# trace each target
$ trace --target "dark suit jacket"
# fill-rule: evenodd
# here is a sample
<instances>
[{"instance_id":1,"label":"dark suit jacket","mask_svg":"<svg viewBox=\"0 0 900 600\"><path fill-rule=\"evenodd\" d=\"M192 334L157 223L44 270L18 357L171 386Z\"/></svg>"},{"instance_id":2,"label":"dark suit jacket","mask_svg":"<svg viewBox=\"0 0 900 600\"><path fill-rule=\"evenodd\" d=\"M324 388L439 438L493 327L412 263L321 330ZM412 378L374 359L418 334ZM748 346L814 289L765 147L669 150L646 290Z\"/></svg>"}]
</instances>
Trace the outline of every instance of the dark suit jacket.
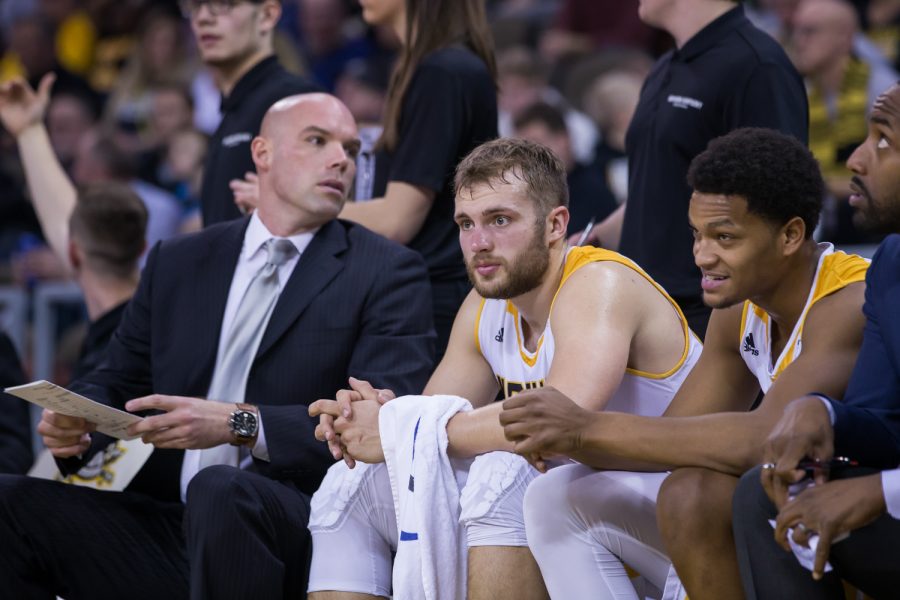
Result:
<instances>
[{"instance_id":1,"label":"dark suit jacket","mask_svg":"<svg viewBox=\"0 0 900 600\"><path fill-rule=\"evenodd\" d=\"M25 474L31 466L33 461L30 429L31 425L28 403L22 399L2 393L2 389L22 384L26 382L16 351L11 341L5 333L0 332L0 473Z\"/></svg>"},{"instance_id":2,"label":"dark suit jacket","mask_svg":"<svg viewBox=\"0 0 900 600\"><path fill-rule=\"evenodd\" d=\"M879 468L893 468L900 464L900 234L887 237L877 251L867 272L864 311L866 318L863 342L843 402L831 401L835 414L835 453L859 461L862 465Z\"/></svg>"},{"instance_id":3,"label":"dark suit jacket","mask_svg":"<svg viewBox=\"0 0 900 600\"><path fill-rule=\"evenodd\" d=\"M349 222L333 221L322 227L301 256L273 311L248 377L245 401L259 406L271 462L254 460L254 469L274 479L290 482L307 494L315 490L333 460L324 444L314 440L315 421L307 415L307 405L320 398L328 398L347 385L348 376L363 378L401 394L421 392L433 366L433 337L430 291L423 259L416 253ZM138 288L108 349L108 358L102 366L72 386L76 391L119 408L129 399L153 393L205 397L211 381L226 302L248 219L214 225L201 232L161 242L150 253ZM138 477L129 488L165 498L177 499L181 452L156 450ZM105 445L104 436L96 435L92 449ZM80 465L70 460L63 465L67 471Z\"/></svg>"}]
</instances>

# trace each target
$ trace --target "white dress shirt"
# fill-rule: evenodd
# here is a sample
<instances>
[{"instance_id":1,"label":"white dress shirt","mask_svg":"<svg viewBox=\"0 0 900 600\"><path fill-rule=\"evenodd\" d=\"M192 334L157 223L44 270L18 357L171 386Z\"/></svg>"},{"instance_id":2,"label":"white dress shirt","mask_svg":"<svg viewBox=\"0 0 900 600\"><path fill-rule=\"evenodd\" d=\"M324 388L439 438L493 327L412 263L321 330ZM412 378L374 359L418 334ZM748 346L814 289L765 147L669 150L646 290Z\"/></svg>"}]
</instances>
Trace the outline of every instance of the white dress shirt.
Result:
<instances>
[{"instance_id":1,"label":"white dress shirt","mask_svg":"<svg viewBox=\"0 0 900 600\"><path fill-rule=\"evenodd\" d=\"M255 211L245 232L241 252L233 276L220 331L216 366L222 358L223 346L221 342L230 331L240 303L255 275L266 263L267 255L264 245L268 240L277 237L270 233ZM277 273L280 291L289 279L300 257L313 238L317 230L286 237L295 247L298 252L277 268ZM187 484L200 467L200 451L188 449L185 453L182 469L181 486L182 501L186 496ZM250 454L241 457L240 467L245 468L251 464L253 456L268 462L269 457L262 420L260 417L257 440Z\"/></svg>"}]
</instances>

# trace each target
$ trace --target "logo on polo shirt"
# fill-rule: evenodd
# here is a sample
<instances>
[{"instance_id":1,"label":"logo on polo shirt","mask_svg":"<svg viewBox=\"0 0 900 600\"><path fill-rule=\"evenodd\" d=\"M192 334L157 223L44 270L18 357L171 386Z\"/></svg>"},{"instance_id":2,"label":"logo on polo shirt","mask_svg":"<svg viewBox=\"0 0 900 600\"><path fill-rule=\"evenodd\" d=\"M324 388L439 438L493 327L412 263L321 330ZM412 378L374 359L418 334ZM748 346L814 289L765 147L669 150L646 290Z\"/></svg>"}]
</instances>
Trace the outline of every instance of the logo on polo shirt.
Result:
<instances>
[{"instance_id":1,"label":"logo on polo shirt","mask_svg":"<svg viewBox=\"0 0 900 600\"><path fill-rule=\"evenodd\" d=\"M667 101L675 107L677 108L686 109L691 108L699 110L703 107L703 102L694 98L677 95L668 95Z\"/></svg>"},{"instance_id":2,"label":"logo on polo shirt","mask_svg":"<svg viewBox=\"0 0 900 600\"><path fill-rule=\"evenodd\" d=\"M243 143L248 143L253 139L253 135L249 132L241 132L228 135L222 139L222 146L229 148L233 148Z\"/></svg>"}]
</instances>

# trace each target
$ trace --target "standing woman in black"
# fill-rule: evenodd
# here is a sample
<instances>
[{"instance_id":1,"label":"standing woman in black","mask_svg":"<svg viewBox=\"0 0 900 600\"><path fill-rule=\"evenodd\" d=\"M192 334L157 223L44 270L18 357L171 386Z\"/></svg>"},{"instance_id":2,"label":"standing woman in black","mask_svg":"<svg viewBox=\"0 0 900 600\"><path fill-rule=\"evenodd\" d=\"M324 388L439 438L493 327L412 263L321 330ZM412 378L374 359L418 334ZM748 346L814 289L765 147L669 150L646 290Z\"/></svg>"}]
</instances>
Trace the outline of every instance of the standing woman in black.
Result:
<instances>
[{"instance_id":1,"label":"standing woman in black","mask_svg":"<svg viewBox=\"0 0 900 600\"><path fill-rule=\"evenodd\" d=\"M477 145L497 137L496 69L492 41L485 14L484 0L360 0L366 23L389 26L399 36L402 46L390 83L383 132L376 146L373 201L347 203L340 216L421 252L427 264L432 287L438 359L444 354L455 314L470 289L454 223L453 175L458 162Z\"/></svg>"}]
</instances>

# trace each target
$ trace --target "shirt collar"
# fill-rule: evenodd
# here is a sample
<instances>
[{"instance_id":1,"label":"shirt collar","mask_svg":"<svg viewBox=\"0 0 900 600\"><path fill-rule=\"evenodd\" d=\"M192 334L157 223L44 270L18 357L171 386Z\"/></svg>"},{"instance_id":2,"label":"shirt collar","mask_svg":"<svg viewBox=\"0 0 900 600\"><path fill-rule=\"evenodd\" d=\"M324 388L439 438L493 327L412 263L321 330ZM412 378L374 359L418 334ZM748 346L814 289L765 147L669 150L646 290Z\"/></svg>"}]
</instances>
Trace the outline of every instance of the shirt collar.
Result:
<instances>
[{"instance_id":1,"label":"shirt collar","mask_svg":"<svg viewBox=\"0 0 900 600\"><path fill-rule=\"evenodd\" d=\"M276 56L272 55L265 58L252 67L236 84L229 95L221 97L220 110L223 113L231 111L236 107L248 96L256 90L271 73L271 72L279 67Z\"/></svg>"},{"instance_id":2,"label":"shirt collar","mask_svg":"<svg viewBox=\"0 0 900 600\"><path fill-rule=\"evenodd\" d=\"M243 250L245 260L251 259L256 253L261 251L264 244L270 239L279 237L274 235L268 230L259 217L255 210L251 217L245 233ZM318 227L315 230L297 234L283 238L291 242L297 250L298 256L302 254L311 241L318 230Z\"/></svg>"},{"instance_id":3,"label":"shirt collar","mask_svg":"<svg viewBox=\"0 0 900 600\"><path fill-rule=\"evenodd\" d=\"M676 50L674 56L681 61L688 61L707 50L733 31L739 25L747 21L743 7L739 5L726 12L711 22L688 40L682 48Z\"/></svg>"}]
</instances>

